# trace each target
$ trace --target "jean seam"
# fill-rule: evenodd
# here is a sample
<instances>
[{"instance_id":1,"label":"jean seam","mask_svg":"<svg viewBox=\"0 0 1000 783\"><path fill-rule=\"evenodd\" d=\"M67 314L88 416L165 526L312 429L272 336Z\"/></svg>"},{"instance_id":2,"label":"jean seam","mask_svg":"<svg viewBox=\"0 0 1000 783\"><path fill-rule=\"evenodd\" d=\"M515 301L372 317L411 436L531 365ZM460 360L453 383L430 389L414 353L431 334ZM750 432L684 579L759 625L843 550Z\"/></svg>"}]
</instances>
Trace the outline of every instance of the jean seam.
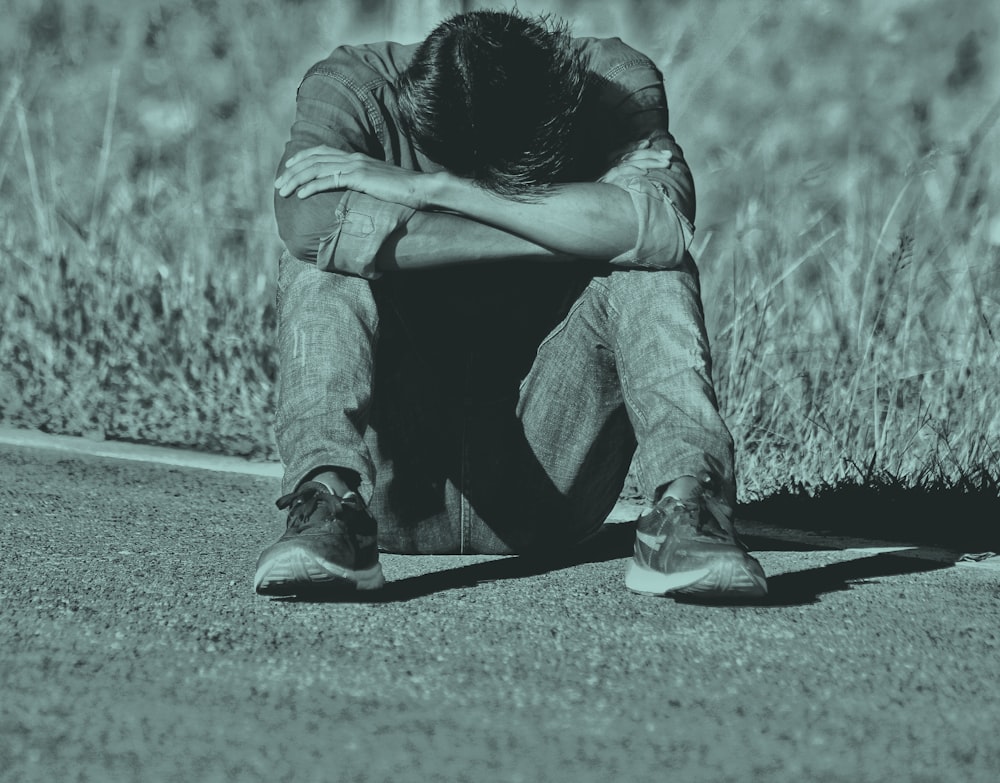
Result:
<instances>
[{"instance_id":1,"label":"jean seam","mask_svg":"<svg viewBox=\"0 0 1000 783\"><path fill-rule=\"evenodd\" d=\"M536 350L535 362L537 362L546 346L550 344L554 338L564 331L572 318L584 304L585 295L581 295L576 299L563 319L542 340L539 344ZM519 386L519 398L523 394L524 388L532 374L530 370L522 380Z\"/></svg>"},{"instance_id":2,"label":"jean seam","mask_svg":"<svg viewBox=\"0 0 1000 783\"><path fill-rule=\"evenodd\" d=\"M644 413L636 403L634 395L630 388L626 373L622 372L620 358L623 354L618 337L618 330L614 329L609 336L615 356L615 362L619 383L627 408L641 426L641 430L644 438L648 429L648 420ZM634 462L640 487L646 487L646 471L643 465L642 448L637 448ZM613 321L617 325L621 320L620 311L613 305L609 289L606 301L608 309L613 313L613 319L609 318L609 322ZM633 429L638 439L639 429L633 423Z\"/></svg>"}]
</instances>

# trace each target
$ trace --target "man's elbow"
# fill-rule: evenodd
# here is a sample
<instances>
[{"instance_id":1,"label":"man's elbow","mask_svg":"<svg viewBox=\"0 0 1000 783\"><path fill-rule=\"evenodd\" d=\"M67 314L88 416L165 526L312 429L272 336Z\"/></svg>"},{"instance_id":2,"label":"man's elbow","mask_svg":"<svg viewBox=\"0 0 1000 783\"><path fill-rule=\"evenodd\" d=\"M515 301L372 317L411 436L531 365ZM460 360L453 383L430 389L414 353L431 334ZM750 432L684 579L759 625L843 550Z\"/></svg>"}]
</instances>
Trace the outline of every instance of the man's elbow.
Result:
<instances>
[{"instance_id":1,"label":"man's elbow","mask_svg":"<svg viewBox=\"0 0 1000 783\"><path fill-rule=\"evenodd\" d=\"M672 269L680 266L688 255L693 238L694 228L684 215L669 203L661 213L661 218L658 222L658 229L653 232L650 244L657 249L651 254L656 260L655 266Z\"/></svg>"},{"instance_id":2,"label":"man's elbow","mask_svg":"<svg viewBox=\"0 0 1000 783\"><path fill-rule=\"evenodd\" d=\"M632 264L639 268L666 269L675 268L684 262L693 238L694 228L690 220L675 204L662 186L645 182L646 187L630 189L638 223L638 236L633 250L625 256Z\"/></svg>"},{"instance_id":3,"label":"man's elbow","mask_svg":"<svg viewBox=\"0 0 1000 783\"><path fill-rule=\"evenodd\" d=\"M686 245L677 235L666 238L668 241L652 246L640 247L635 250L635 267L645 269L662 269L666 270L678 268L684 261L688 253Z\"/></svg>"},{"instance_id":4,"label":"man's elbow","mask_svg":"<svg viewBox=\"0 0 1000 783\"><path fill-rule=\"evenodd\" d=\"M300 260L312 263L316 262L320 240L319 236L305 232L290 230L283 231L279 229L279 235L289 253Z\"/></svg>"},{"instance_id":5,"label":"man's elbow","mask_svg":"<svg viewBox=\"0 0 1000 783\"><path fill-rule=\"evenodd\" d=\"M304 209L305 203L289 203L287 198L276 195L275 202L275 214L279 236L290 254L301 260L315 263L323 233L317 229L314 216Z\"/></svg>"}]
</instances>

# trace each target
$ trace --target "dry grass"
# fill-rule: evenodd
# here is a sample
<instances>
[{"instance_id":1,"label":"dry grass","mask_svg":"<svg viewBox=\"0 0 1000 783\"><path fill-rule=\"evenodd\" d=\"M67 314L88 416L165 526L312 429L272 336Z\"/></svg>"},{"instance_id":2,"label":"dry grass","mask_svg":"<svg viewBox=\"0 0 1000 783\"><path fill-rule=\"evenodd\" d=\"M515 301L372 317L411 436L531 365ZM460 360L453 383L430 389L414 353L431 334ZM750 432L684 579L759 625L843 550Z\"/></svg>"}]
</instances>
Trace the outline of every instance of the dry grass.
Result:
<instances>
[{"instance_id":1,"label":"dry grass","mask_svg":"<svg viewBox=\"0 0 1000 783\"><path fill-rule=\"evenodd\" d=\"M783 4L771 1L604 4L556 2L581 34L617 34L653 56L665 70L675 132L687 152L699 186L699 257L721 401L736 438L742 497L762 497L780 488L889 480L915 486L977 483L995 489L1000 470L1000 172L998 17L990 0L962 3L960 13L946 0ZM291 118L295 85L306 67L338 42L385 37L415 40L428 23L410 3L404 16L379 3L208 0L79 4L52 0L5 0L0 41L0 316L0 421L54 432L182 445L238 454L272 456L275 235L269 182Z\"/></svg>"}]
</instances>

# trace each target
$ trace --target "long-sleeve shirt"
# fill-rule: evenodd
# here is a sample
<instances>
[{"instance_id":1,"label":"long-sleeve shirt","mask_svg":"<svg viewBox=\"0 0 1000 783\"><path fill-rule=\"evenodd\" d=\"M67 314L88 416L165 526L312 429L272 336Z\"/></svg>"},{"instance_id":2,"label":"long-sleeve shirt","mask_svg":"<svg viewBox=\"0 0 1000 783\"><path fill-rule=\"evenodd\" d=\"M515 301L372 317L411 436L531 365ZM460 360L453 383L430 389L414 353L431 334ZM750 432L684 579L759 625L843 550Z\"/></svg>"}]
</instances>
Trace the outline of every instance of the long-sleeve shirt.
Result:
<instances>
[{"instance_id":1,"label":"long-sleeve shirt","mask_svg":"<svg viewBox=\"0 0 1000 783\"><path fill-rule=\"evenodd\" d=\"M588 154L582 180L613 183L627 191L636 211L638 230L635 245L608 262L623 268L673 268L683 260L692 239L695 210L694 186L689 168L669 129L667 102L661 73L650 59L617 39L577 38L574 42L588 59L590 78L576 130ZM308 70L298 89L295 120L279 166L283 170L285 160L301 150L319 145L364 154L414 171L435 172L442 168L421 153L401 125L394 87L396 79L408 64L417 46L387 42L357 46L341 46ZM290 254L328 270L349 268L366 277L376 277L375 258L386 239L404 225L414 213L411 208L352 191L328 191L303 199L274 197L278 231ZM620 164L623 156L643 145L652 150L668 150L673 154L669 168L655 168L643 174Z\"/></svg>"}]
</instances>

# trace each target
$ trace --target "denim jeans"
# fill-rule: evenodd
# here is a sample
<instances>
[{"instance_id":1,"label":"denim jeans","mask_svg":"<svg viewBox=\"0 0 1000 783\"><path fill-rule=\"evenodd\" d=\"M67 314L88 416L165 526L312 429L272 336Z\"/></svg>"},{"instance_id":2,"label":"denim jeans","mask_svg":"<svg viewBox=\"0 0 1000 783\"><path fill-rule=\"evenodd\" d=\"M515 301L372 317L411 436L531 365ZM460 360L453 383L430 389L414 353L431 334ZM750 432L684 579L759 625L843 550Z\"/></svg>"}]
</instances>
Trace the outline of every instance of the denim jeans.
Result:
<instances>
[{"instance_id":1,"label":"denim jeans","mask_svg":"<svg viewBox=\"0 0 1000 783\"><path fill-rule=\"evenodd\" d=\"M641 488L649 495L682 474L698 477L730 505L735 502L732 437L719 414L712 382L697 270L690 258L677 269L645 271L553 263L522 267L510 263L392 274L373 280L327 272L286 253L281 257L278 290L280 380L275 429L287 493L323 466L352 469L361 477L361 493L379 524L379 548L398 553L530 553L568 545L597 531L615 503L634 457Z\"/></svg>"}]
</instances>

